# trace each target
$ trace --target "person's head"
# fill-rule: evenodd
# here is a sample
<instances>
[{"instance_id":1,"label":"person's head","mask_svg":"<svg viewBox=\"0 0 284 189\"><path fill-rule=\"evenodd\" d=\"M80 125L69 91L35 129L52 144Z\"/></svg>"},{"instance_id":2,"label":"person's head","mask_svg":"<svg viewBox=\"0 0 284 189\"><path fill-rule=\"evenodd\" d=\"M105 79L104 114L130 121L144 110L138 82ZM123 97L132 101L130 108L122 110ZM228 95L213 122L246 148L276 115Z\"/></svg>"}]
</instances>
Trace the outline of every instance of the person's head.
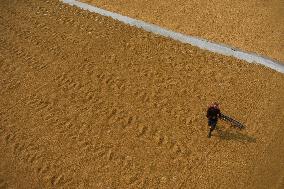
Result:
<instances>
[{"instance_id":1,"label":"person's head","mask_svg":"<svg viewBox=\"0 0 284 189\"><path fill-rule=\"evenodd\" d=\"M219 103L218 102L214 102L213 105L213 107L218 108L219 108Z\"/></svg>"}]
</instances>

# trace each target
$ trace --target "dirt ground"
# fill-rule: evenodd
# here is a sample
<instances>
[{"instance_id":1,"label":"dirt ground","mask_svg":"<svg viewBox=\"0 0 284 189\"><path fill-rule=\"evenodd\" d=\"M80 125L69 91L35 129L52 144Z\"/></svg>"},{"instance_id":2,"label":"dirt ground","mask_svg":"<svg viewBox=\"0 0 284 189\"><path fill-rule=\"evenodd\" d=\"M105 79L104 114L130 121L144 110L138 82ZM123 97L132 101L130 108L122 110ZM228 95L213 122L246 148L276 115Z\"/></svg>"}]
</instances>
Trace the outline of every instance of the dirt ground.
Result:
<instances>
[{"instance_id":1,"label":"dirt ground","mask_svg":"<svg viewBox=\"0 0 284 189\"><path fill-rule=\"evenodd\" d=\"M280 188L283 183L283 168L284 75L259 65L249 64L242 61L208 52L122 24L114 20L54 1L32 0L3 1L0 5L0 170L0 188L136 188L268 188ZM221 121L211 139L207 138L208 129L205 113L208 104L214 101L219 101L223 112L235 117L248 127L241 132Z\"/></svg>"},{"instance_id":2,"label":"dirt ground","mask_svg":"<svg viewBox=\"0 0 284 189\"><path fill-rule=\"evenodd\" d=\"M81 0L83 1L111 11L118 12L125 15L143 20L152 23L183 33L194 36L201 37L216 42L227 44L248 51L267 56L284 63L284 4L283 0L272 0L268 1L252 0L248 1L238 0L232 0L228 1L220 0L157 0L153 1L145 0Z\"/></svg>"}]
</instances>

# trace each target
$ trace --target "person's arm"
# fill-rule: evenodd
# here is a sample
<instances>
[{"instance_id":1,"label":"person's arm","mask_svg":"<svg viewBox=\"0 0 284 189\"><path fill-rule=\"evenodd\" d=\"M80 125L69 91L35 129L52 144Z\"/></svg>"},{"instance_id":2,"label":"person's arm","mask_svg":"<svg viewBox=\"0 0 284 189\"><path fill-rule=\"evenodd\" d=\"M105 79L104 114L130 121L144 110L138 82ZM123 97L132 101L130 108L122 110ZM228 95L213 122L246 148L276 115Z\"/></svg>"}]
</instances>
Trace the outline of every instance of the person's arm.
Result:
<instances>
[{"instance_id":1,"label":"person's arm","mask_svg":"<svg viewBox=\"0 0 284 189\"><path fill-rule=\"evenodd\" d=\"M210 112L210 108L208 108L206 116L208 119L210 117L210 113L208 112Z\"/></svg>"},{"instance_id":2,"label":"person's arm","mask_svg":"<svg viewBox=\"0 0 284 189\"><path fill-rule=\"evenodd\" d=\"M206 117L209 118L209 109L208 107Z\"/></svg>"},{"instance_id":3,"label":"person's arm","mask_svg":"<svg viewBox=\"0 0 284 189\"><path fill-rule=\"evenodd\" d=\"M219 108L218 110L218 114L217 114L220 119L221 116L221 112Z\"/></svg>"}]
</instances>

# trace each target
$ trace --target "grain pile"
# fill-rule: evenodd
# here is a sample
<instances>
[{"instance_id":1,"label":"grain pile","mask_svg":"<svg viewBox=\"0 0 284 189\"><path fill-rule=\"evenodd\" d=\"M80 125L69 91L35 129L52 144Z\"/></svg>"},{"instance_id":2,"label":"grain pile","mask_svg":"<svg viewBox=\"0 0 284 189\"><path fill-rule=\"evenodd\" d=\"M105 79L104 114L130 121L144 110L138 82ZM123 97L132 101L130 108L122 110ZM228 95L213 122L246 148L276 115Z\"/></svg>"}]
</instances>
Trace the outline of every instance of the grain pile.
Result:
<instances>
[{"instance_id":1,"label":"grain pile","mask_svg":"<svg viewBox=\"0 0 284 189\"><path fill-rule=\"evenodd\" d=\"M281 0L264 1L254 0L247 1L235 0L226 1L222 0L164 0L160 1L138 0L82 0L82 2L86 2L108 10L116 12L162 26L186 34L204 38L216 42L227 44L244 50L253 52L270 57L284 63L284 2Z\"/></svg>"},{"instance_id":2,"label":"grain pile","mask_svg":"<svg viewBox=\"0 0 284 189\"><path fill-rule=\"evenodd\" d=\"M283 137L283 111L284 75L272 70L227 57L214 54L124 25L116 21L69 6L56 1L28 0L24 1L5 1L0 4L0 156L0 188L189 188L245 188L253 188L259 184L261 179L266 178L271 187L276 187L283 174L279 153L283 145L274 139ZM208 130L204 116L207 104L216 100L220 102L223 111L236 117L247 125L247 130L240 132L235 130L225 123L219 122L220 131L215 133L210 140L206 138ZM264 163L271 158L275 164ZM279 155L272 158L273 152ZM262 172L263 168L269 172ZM272 173L271 177L265 176Z\"/></svg>"}]
</instances>

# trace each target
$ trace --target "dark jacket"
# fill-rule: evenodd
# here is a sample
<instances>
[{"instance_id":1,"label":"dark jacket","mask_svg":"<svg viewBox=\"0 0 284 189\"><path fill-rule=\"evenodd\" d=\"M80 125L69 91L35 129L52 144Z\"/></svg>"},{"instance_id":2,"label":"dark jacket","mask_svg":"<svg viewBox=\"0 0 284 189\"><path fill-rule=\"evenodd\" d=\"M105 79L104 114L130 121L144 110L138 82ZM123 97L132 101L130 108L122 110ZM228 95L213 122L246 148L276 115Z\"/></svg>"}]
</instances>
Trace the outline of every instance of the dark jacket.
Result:
<instances>
[{"instance_id":1,"label":"dark jacket","mask_svg":"<svg viewBox=\"0 0 284 189\"><path fill-rule=\"evenodd\" d=\"M217 120L221 113L219 108L217 108L212 106L210 107L209 107L207 111L207 115L206 115L208 119L210 119Z\"/></svg>"}]
</instances>

